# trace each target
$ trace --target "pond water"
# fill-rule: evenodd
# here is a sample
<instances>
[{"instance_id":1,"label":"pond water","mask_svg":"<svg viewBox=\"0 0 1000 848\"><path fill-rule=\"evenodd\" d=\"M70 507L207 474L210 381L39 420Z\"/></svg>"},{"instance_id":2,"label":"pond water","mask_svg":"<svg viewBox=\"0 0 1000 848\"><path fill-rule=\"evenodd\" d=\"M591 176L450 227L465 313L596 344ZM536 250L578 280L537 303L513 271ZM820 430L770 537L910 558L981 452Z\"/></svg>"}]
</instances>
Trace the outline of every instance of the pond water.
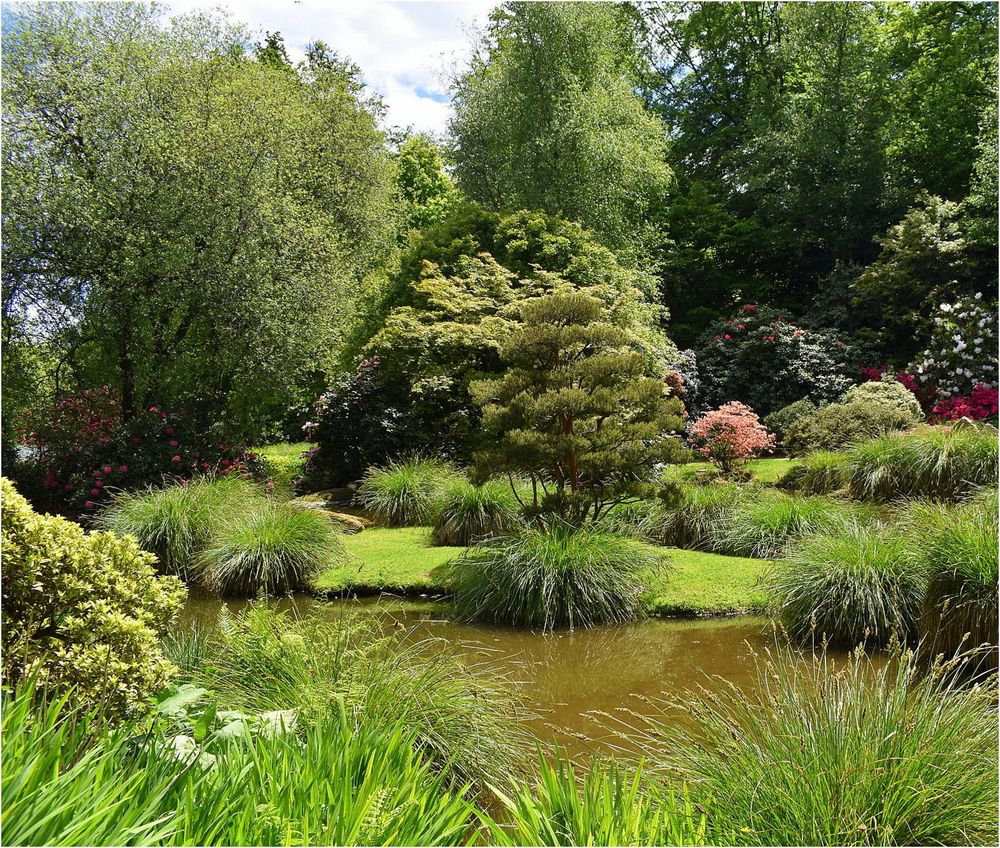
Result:
<instances>
[{"instance_id":1,"label":"pond water","mask_svg":"<svg viewBox=\"0 0 1000 848\"><path fill-rule=\"evenodd\" d=\"M755 617L700 619L650 619L630 624L548 634L500 627L462 624L449 621L447 604L398 599L393 596L327 601L299 594L275 601L279 608L334 618L349 612L367 612L384 618L386 625L408 633L407 638L440 637L460 646L472 658L484 660L517 680L527 704L534 714L533 729L543 740L556 741L575 752L604 748L602 725L584 714L592 711L614 713L624 708L646 715L652 710L646 699L655 699L663 693L694 694L713 674L746 689L754 685L754 652L761 653L776 642L769 620ZM223 602L234 612L247 603L193 594L184 610L181 626L213 626Z\"/></svg>"}]
</instances>

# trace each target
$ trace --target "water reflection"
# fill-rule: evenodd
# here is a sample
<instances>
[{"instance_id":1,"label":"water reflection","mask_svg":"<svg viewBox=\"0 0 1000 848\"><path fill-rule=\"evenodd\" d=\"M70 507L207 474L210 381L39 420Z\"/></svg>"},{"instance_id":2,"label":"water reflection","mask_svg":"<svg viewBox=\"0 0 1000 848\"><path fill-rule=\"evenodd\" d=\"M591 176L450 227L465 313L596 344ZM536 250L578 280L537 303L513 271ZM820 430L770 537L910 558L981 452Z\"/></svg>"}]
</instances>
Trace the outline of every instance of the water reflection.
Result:
<instances>
[{"instance_id":1,"label":"water reflection","mask_svg":"<svg viewBox=\"0 0 1000 848\"><path fill-rule=\"evenodd\" d=\"M342 601L320 601L304 594L273 601L280 608L300 615L313 614L332 619L351 612L379 613L386 625L407 632L410 639L436 636L465 647L472 659L484 659L519 681L529 706L539 716L535 723L539 735L580 749L579 734L594 736L599 729L585 713L592 711L612 713L623 707L643 712L644 698L654 698L666 691L675 694L694 691L710 675L719 675L741 687L752 685L754 664L752 653L773 644L773 633L766 619L747 617L702 620L652 619L632 624L549 634L490 626L475 626L450 622L446 604L398 599L390 596ZM248 601L223 601L204 595L192 595L184 611L181 626L213 626L223 603L235 612Z\"/></svg>"}]
</instances>

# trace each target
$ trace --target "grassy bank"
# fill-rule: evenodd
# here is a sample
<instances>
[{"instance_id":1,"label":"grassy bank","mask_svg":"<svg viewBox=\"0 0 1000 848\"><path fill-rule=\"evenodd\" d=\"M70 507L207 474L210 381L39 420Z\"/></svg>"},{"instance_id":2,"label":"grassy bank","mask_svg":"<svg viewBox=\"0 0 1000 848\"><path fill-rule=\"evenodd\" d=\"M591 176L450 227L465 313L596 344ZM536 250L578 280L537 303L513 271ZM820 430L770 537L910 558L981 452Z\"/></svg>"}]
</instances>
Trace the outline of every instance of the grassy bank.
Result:
<instances>
[{"instance_id":1,"label":"grassy bank","mask_svg":"<svg viewBox=\"0 0 1000 848\"><path fill-rule=\"evenodd\" d=\"M407 527L403 528L373 528L343 539L348 556L347 563L323 570L312 582L313 589L319 594L334 595L346 592L369 594L385 591L411 594L442 593L448 590L445 565L459 555L465 548L432 546L430 527ZM646 597L647 612L658 615L724 615L761 610L765 599L754 586L769 561L674 549L664 549L673 568L652 577Z\"/></svg>"},{"instance_id":2,"label":"grassy bank","mask_svg":"<svg viewBox=\"0 0 1000 848\"><path fill-rule=\"evenodd\" d=\"M779 482L790 469L798 464L799 460L790 458L767 458L748 461L745 470L761 483L770 485ZM664 472L664 479L685 480L695 478L699 472L707 472L715 468L710 462L693 462L669 466Z\"/></svg>"}]
</instances>

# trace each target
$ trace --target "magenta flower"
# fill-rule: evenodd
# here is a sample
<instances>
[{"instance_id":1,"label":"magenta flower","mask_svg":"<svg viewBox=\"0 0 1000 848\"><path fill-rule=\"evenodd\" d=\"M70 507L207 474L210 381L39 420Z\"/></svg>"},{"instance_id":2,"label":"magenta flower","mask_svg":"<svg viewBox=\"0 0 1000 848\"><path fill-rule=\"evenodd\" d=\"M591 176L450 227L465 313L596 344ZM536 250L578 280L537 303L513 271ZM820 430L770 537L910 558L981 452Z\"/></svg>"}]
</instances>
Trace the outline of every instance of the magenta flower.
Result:
<instances>
[{"instance_id":1,"label":"magenta flower","mask_svg":"<svg viewBox=\"0 0 1000 848\"><path fill-rule=\"evenodd\" d=\"M169 445L172 447L177 447L180 443L176 440L170 440Z\"/></svg>"},{"instance_id":2,"label":"magenta flower","mask_svg":"<svg viewBox=\"0 0 1000 848\"><path fill-rule=\"evenodd\" d=\"M118 467L119 472L124 473L128 472L128 466L124 464L123 464Z\"/></svg>"},{"instance_id":3,"label":"magenta flower","mask_svg":"<svg viewBox=\"0 0 1000 848\"><path fill-rule=\"evenodd\" d=\"M101 492L101 490L100 489L95 487L91 489L91 494L95 496L99 496Z\"/></svg>"},{"instance_id":4,"label":"magenta flower","mask_svg":"<svg viewBox=\"0 0 1000 848\"><path fill-rule=\"evenodd\" d=\"M171 460L171 461L175 463L180 463L181 459L179 455L174 455Z\"/></svg>"},{"instance_id":5,"label":"magenta flower","mask_svg":"<svg viewBox=\"0 0 1000 848\"><path fill-rule=\"evenodd\" d=\"M93 509L95 507L95 503L91 500L87 500L84 504L85 508L89 509Z\"/></svg>"}]
</instances>

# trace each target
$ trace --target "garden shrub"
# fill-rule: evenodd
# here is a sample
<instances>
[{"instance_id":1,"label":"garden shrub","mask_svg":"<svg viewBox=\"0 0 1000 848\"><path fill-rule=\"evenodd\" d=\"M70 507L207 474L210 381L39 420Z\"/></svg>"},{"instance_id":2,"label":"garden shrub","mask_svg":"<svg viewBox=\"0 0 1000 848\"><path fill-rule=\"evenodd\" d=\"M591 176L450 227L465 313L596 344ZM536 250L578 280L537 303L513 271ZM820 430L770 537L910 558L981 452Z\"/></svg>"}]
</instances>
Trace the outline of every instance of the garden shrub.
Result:
<instances>
[{"instance_id":1,"label":"garden shrub","mask_svg":"<svg viewBox=\"0 0 1000 848\"><path fill-rule=\"evenodd\" d=\"M341 702L356 722L372 721L391 728L402 722L414 736L416 747L440 769L446 771L458 789L472 783L477 790L509 788L513 776L523 771L532 739L521 721L521 704L509 679L497 669L471 660L442 639L414 640L372 619L347 615L331 620L309 615L297 618L256 602L235 616L224 612L200 680L228 706L254 712L295 709L303 725L311 728Z\"/></svg>"},{"instance_id":2,"label":"garden shrub","mask_svg":"<svg viewBox=\"0 0 1000 848\"><path fill-rule=\"evenodd\" d=\"M229 513L224 522L217 523L207 542L198 553L195 567L203 584L211 590L223 595L277 594L307 587L309 580L325 567L332 565L344 555L339 529L321 510L299 508L286 502L260 498L247 504L247 509Z\"/></svg>"},{"instance_id":3,"label":"garden shrub","mask_svg":"<svg viewBox=\"0 0 1000 848\"><path fill-rule=\"evenodd\" d=\"M318 450L309 462L309 485L321 488L357 479L366 467L382 464L405 451L429 452L461 462L469 458L479 439L479 415L468 389L473 379L498 375L503 369L498 352L520 323L520 306L559 287L585 292L603 302L614 322L642 352L648 375L661 374L672 346L661 331L653 276L625 266L581 226L541 212L518 211L503 216L467 204L421 235L403 257L383 299L359 322L356 336L346 347L361 363L354 372L341 375L319 401L313 421Z\"/></svg>"},{"instance_id":4,"label":"garden shrub","mask_svg":"<svg viewBox=\"0 0 1000 848\"><path fill-rule=\"evenodd\" d=\"M174 667L164 658L158 642L179 610L186 593L177 578L157 576L154 570L155 557L139 549L134 540L106 532L87 533L79 526L62 518L36 514L6 478L2 480L3 677L7 686L14 686L27 674L41 687L57 689L77 688L78 693L113 715L124 714L167 684Z\"/></svg>"},{"instance_id":5,"label":"garden shrub","mask_svg":"<svg viewBox=\"0 0 1000 848\"><path fill-rule=\"evenodd\" d=\"M35 409L23 426L22 440L34 453L18 474L40 480L46 493L43 505L61 510L91 512L109 501L113 489L135 489L160 482L164 476L184 480L198 474L244 473L264 483L267 469L259 457L230 443L222 432L194 421L193 417L170 412L152 406L123 422L118 391L106 387L65 397L53 405Z\"/></svg>"},{"instance_id":6,"label":"garden shrub","mask_svg":"<svg viewBox=\"0 0 1000 848\"><path fill-rule=\"evenodd\" d=\"M909 429L921 423L924 417L917 400L911 392L893 379L880 382L869 382L850 388L841 401L821 407L810 415L801 417L791 425L786 435L785 444L788 451L796 454L818 450L836 451L853 444L885 434Z\"/></svg>"},{"instance_id":7,"label":"garden shrub","mask_svg":"<svg viewBox=\"0 0 1000 848\"><path fill-rule=\"evenodd\" d=\"M513 531L522 523L522 515L520 507L509 484L504 482L487 480L479 486L464 480L458 480L445 486L434 508L435 518L432 533L432 539L435 545L452 546L468 546L476 542Z\"/></svg>"},{"instance_id":8,"label":"garden shrub","mask_svg":"<svg viewBox=\"0 0 1000 848\"><path fill-rule=\"evenodd\" d=\"M548 631L562 627L591 627L599 624L624 622L643 615L642 597L649 572L662 564L661 558L646 546L634 540L589 527L575 528L557 520L550 524L528 527L517 534L498 538L473 547L452 562L450 572L456 614L463 619L514 625Z\"/></svg>"},{"instance_id":9,"label":"garden shrub","mask_svg":"<svg viewBox=\"0 0 1000 848\"><path fill-rule=\"evenodd\" d=\"M880 501L909 497L955 500L975 492L978 488L996 486L998 469L998 447L997 432L994 428L960 423L949 427L925 427L907 433L888 435L855 446L849 452L852 471L850 489L852 497Z\"/></svg>"},{"instance_id":10,"label":"garden shrub","mask_svg":"<svg viewBox=\"0 0 1000 848\"><path fill-rule=\"evenodd\" d=\"M937 401L933 407L931 414L934 419L945 421L952 421L965 418L975 421L989 421L996 426L1000 401L1000 393L996 387L992 387L979 383L965 396L953 396Z\"/></svg>"},{"instance_id":11,"label":"garden shrub","mask_svg":"<svg viewBox=\"0 0 1000 848\"><path fill-rule=\"evenodd\" d=\"M445 487L461 479L456 469L447 463L434 459L413 456L405 459L391 461L384 466L371 468L367 471L355 496L356 502L370 513L373 519L385 526L392 527L430 524Z\"/></svg>"},{"instance_id":12,"label":"garden shrub","mask_svg":"<svg viewBox=\"0 0 1000 848\"><path fill-rule=\"evenodd\" d=\"M782 555L793 542L813 532L832 530L861 517L859 508L849 503L820 497L792 496L773 490L761 490L752 497L746 497L723 519L715 523L710 530L712 550L729 555L756 558L773 559Z\"/></svg>"},{"instance_id":13,"label":"garden shrub","mask_svg":"<svg viewBox=\"0 0 1000 848\"><path fill-rule=\"evenodd\" d=\"M731 402L722 405L719 409L709 412L694 422L690 429L690 435L700 454L716 464L722 473L729 474L737 470L748 460L774 447L774 436L768 433L752 409L739 402Z\"/></svg>"},{"instance_id":14,"label":"garden shrub","mask_svg":"<svg viewBox=\"0 0 1000 848\"><path fill-rule=\"evenodd\" d=\"M764 580L763 586L770 596L772 610L792 637L800 640L823 639L850 647L862 644L885 646L894 638L905 641L915 637L926 584L925 575L913 557L911 541L898 531L876 523L850 522L834 529L804 537Z\"/></svg>"},{"instance_id":15,"label":"garden shrub","mask_svg":"<svg viewBox=\"0 0 1000 848\"><path fill-rule=\"evenodd\" d=\"M708 808L706 843L728 845L986 845L995 842L997 827L997 718L994 687L960 688L947 667L927 674L908 652L896 652L884 663L856 651L841 664L823 655L803 657L787 648L780 655L758 661L757 684L748 691L719 678L693 697L665 698L658 713L638 728L628 727L630 746L638 746L647 771L673 781L684 780L693 800Z\"/></svg>"},{"instance_id":16,"label":"garden shrub","mask_svg":"<svg viewBox=\"0 0 1000 848\"><path fill-rule=\"evenodd\" d=\"M205 476L195 477L185 485L167 482L160 487L137 491L121 491L116 493L95 518L95 525L101 529L134 536L141 547L157 556L160 569L188 580L196 578L195 560L198 553L208 544L216 530L230 520L253 507L261 498L261 492L254 484L234 474L217 477Z\"/></svg>"},{"instance_id":17,"label":"garden shrub","mask_svg":"<svg viewBox=\"0 0 1000 848\"><path fill-rule=\"evenodd\" d=\"M789 429L802 418L810 415L816 411L818 407L810 398L802 398L765 416L762 422L767 430L772 432L775 436L777 443L783 445Z\"/></svg>"},{"instance_id":18,"label":"garden shrub","mask_svg":"<svg viewBox=\"0 0 1000 848\"><path fill-rule=\"evenodd\" d=\"M782 480L781 485L805 495L824 495L847 492L851 478L851 466L849 457L845 453L830 451L815 451L805 455L788 472Z\"/></svg>"},{"instance_id":19,"label":"garden shrub","mask_svg":"<svg viewBox=\"0 0 1000 848\"><path fill-rule=\"evenodd\" d=\"M960 652L969 652L969 671L975 674L997 671L998 607L998 531L996 490L988 490L975 500L954 506L919 502L909 507L902 524L910 533L921 568L927 574L928 586L920 622L921 652L927 659L941 653L949 658Z\"/></svg>"},{"instance_id":20,"label":"garden shrub","mask_svg":"<svg viewBox=\"0 0 1000 848\"><path fill-rule=\"evenodd\" d=\"M697 349L698 374L701 380L701 397L704 405L715 406L734 400L750 406L760 414L767 415L805 397L817 403L833 400L842 395L853 381L855 355L845 338L835 331L811 329L797 325L783 312L768 307L747 304L733 318L711 324L700 339Z\"/></svg>"}]
</instances>

